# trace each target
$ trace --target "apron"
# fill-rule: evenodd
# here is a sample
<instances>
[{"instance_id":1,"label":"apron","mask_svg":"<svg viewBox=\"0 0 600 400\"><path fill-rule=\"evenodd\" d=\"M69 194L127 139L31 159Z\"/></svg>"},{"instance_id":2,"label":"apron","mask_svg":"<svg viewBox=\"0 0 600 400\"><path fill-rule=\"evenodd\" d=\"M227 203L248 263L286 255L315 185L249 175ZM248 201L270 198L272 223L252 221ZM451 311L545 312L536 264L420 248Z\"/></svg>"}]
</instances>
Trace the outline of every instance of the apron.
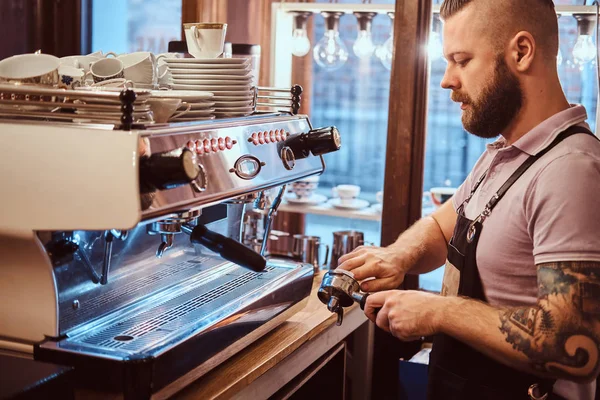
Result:
<instances>
[{"instance_id":1,"label":"apron","mask_svg":"<svg viewBox=\"0 0 600 400\"><path fill-rule=\"evenodd\" d=\"M428 400L458 400L481 399L498 400L561 399L563 398L551 392L555 381L520 372L495 361L461 342L447 335L439 334L434 337L429 366ZM483 212L473 221L465 217L464 208L485 178L487 172L478 180L470 194L457 211L457 220L453 234L448 247L448 258L445 270L441 295L460 295L487 302L476 263L476 249L484 222L498 202L519 177L536 161L552 148L569 136L580 133L594 134L582 126L573 126L560 133L551 144L537 155L529 157L510 177L486 205ZM534 396L532 391L539 393L538 397Z\"/></svg>"}]
</instances>

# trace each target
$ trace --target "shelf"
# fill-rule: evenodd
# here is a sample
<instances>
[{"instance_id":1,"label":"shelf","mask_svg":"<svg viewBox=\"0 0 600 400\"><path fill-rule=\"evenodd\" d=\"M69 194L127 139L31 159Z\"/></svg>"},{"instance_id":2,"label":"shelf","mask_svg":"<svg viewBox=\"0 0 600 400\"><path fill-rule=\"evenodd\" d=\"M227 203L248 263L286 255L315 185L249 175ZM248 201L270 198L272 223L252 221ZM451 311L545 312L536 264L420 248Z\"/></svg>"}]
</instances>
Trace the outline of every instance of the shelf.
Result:
<instances>
[{"instance_id":1,"label":"shelf","mask_svg":"<svg viewBox=\"0 0 600 400\"><path fill-rule=\"evenodd\" d=\"M318 14L322 12L342 12L347 14L351 14L355 12L374 12L380 14L385 14L389 12L395 12L395 4L360 4L326 3L311 3L285 2L275 3L276 7L285 12L310 12L314 14ZM596 6L592 5L559 5L555 7L556 13L562 15L585 14L596 14ZM432 13L439 13L441 5L437 4L432 6Z\"/></svg>"},{"instance_id":2,"label":"shelf","mask_svg":"<svg viewBox=\"0 0 600 400\"><path fill-rule=\"evenodd\" d=\"M303 206L293 205L285 202L279 207L279 211L307 214L324 215L336 217L348 218L375 221L381 221L381 215L380 211L373 209L372 206L359 210L346 210L338 209L327 203L314 206Z\"/></svg>"}]
</instances>

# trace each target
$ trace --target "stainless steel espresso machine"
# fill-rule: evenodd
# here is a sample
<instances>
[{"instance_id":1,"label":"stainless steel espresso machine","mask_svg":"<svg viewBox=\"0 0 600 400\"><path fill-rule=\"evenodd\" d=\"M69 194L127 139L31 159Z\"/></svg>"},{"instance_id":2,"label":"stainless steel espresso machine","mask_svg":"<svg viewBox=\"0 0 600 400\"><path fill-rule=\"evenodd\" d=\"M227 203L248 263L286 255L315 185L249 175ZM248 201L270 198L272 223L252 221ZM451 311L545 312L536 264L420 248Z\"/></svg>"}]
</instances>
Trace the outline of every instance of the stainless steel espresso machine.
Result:
<instances>
[{"instance_id":1,"label":"stainless steel espresso machine","mask_svg":"<svg viewBox=\"0 0 600 400\"><path fill-rule=\"evenodd\" d=\"M273 113L220 120L144 126L33 120L6 115L0 118L0 188L0 350L33 355L34 359L74 366L79 386L121 393L126 398L148 398L224 350L237 348L233 345L308 296L312 286L313 266L289 260L263 257L271 222L287 183L311 175L322 173L325 167L322 154L340 149L340 136L334 127L313 130L306 116ZM265 222L259 236L252 237L243 223L245 214L260 208ZM275 188L271 201L265 201L265 190Z\"/></svg>"}]
</instances>

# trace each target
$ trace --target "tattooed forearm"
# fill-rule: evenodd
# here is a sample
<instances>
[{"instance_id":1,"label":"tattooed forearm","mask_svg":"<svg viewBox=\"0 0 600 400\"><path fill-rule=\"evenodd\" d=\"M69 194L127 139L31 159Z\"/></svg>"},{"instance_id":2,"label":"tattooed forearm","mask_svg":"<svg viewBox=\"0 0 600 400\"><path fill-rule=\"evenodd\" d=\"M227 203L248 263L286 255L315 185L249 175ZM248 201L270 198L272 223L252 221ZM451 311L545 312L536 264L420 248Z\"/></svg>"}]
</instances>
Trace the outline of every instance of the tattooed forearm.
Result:
<instances>
[{"instance_id":1,"label":"tattooed forearm","mask_svg":"<svg viewBox=\"0 0 600 400\"><path fill-rule=\"evenodd\" d=\"M600 263L590 262L561 262L538 265L538 281L539 289L538 302L536 306L501 311L499 329L514 349L526 355L530 361L533 369L540 372L570 379L587 381L595 378L600 368L599 352L600 334Z\"/></svg>"}]
</instances>

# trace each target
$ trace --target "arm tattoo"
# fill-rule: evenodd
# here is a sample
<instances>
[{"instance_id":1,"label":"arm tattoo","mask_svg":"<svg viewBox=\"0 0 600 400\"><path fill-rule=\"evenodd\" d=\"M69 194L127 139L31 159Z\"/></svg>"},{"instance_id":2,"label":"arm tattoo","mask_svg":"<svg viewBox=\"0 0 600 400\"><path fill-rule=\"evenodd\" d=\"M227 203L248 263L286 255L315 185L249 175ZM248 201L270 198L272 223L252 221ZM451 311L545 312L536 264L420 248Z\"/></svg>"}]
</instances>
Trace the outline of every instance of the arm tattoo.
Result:
<instances>
[{"instance_id":1,"label":"arm tattoo","mask_svg":"<svg viewBox=\"0 0 600 400\"><path fill-rule=\"evenodd\" d=\"M502 311L500 317L500 330L514 349L524 353L531 361L534 370L577 380L586 380L593 379L600 369L599 349L600 337L600 262L557 262L538 265L538 302L536 306L519 308Z\"/></svg>"}]
</instances>

